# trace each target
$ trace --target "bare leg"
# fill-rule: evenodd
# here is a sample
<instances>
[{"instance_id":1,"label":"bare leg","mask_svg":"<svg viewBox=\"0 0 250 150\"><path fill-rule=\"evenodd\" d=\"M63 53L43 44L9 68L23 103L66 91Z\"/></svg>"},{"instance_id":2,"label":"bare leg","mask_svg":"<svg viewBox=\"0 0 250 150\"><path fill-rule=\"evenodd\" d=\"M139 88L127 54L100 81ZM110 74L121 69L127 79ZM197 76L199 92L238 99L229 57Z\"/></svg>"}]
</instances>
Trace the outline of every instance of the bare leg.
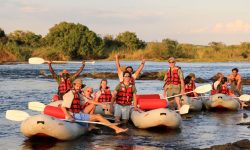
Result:
<instances>
[{"instance_id":1,"label":"bare leg","mask_svg":"<svg viewBox=\"0 0 250 150\"><path fill-rule=\"evenodd\" d=\"M181 106L180 101L180 97L175 97L175 101L177 105L177 109L180 110Z\"/></svg>"},{"instance_id":2,"label":"bare leg","mask_svg":"<svg viewBox=\"0 0 250 150\"><path fill-rule=\"evenodd\" d=\"M93 114L95 109L95 104L90 104L84 108L84 113L91 114Z\"/></svg>"},{"instance_id":3,"label":"bare leg","mask_svg":"<svg viewBox=\"0 0 250 150\"><path fill-rule=\"evenodd\" d=\"M109 121L99 114L92 114L94 115L90 115L90 121L99 121L103 123L109 124L111 125L107 126L115 130L116 133L126 132L128 129L127 128L125 129L120 128L114 124L110 123Z\"/></svg>"}]
</instances>

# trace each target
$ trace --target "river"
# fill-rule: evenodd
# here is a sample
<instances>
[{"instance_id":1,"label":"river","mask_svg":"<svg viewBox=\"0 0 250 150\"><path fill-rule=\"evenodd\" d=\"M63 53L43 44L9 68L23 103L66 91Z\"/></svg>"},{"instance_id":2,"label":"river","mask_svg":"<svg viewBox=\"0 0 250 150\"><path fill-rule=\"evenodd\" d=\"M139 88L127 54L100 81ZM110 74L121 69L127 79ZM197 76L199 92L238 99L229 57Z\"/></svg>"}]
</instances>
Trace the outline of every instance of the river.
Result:
<instances>
[{"instance_id":1,"label":"river","mask_svg":"<svg viewBox=\"0 0 250 150\"><path fill-rule=\"evenodd\" d=\"M31 140L26 138L20 132L20 122L15 122L5 119L5 111L11 109L16 109L25 111L32 115L39 113L27 109L28 102L33 101L39 101L43 103L49 103L52 96L57 90L56 82L52 79L45 78L39 75L40 70L43 70L46 74L50 74L46 64L39 65L21 64L15 65L0 65L0 99L1 103L0 108L0 117L1 121L0 126L0 149L21 149L25 150L34 149L107 149L188 149L193 147L198 148L204 148L219 144L223 144L237 141L243 139L249 139L250 131L246 126L238 126L237 123L242 122L249 122L250 118L242 118L244 112L250 115L249 111L245 110L241 110L237 112L211 112L205 111L192 114L192 118L184 118L180 129L176 130L164 129L143 130L137 129L132 125L129 125L129 131L125 134L115 135L112 130L101 126L100 130L89 133L75 140L64 142L47 140L49 141ZM182 69L185 76L194 71L195 75L204 79L209 79L218 72L223 72L226 76L230 73L232 68L237 67L240 74L244 77L250 77L250 63L246 62L233 62L219 63L177 63ZM156 80L137 80L136 85L138 93L162 93L162 81ZM112 61L96 61L95 65L87 64L82 74L86 73L103 72L116 72L115 63ZM153 62L147 61L143 72L163 71L168 69L168 63L164 62ZM67 69L71 72L75 72L80 66L80 64L52 64L57 73L63 69ZM83 78L84 83L97 89L99 85L100 79ZM121 61L121 65L131 65L136 69L141 62L135 61ZM108 83L112 90L118 84L118 80L113 80L109 79ZM246 94L250 94L250 86L244 86L244 90ZM203 84L196 84L198 86Z\"/></svg>"}]
</instances>

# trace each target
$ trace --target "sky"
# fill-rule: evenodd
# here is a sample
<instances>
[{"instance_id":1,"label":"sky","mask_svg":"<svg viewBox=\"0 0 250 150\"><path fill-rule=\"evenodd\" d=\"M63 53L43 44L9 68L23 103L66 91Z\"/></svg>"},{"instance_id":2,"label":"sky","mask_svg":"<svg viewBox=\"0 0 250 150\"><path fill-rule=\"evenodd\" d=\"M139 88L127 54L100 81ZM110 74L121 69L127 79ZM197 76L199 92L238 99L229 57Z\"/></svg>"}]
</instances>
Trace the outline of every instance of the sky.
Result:
<instances>
[{"instance_id":1,"label":"sky","mask_svg":"<svg viewBox=\"0 0 250 150\"><path fill-rule=\"evenodd\" d=\"M115 36L126 31L135 32L139 39L148 42L156 41L160 42L167 38L178 41L180 43L187 43L201 45L206 45L210 42L221 42L227 45L238 44L242 42L250 42L250 0L0 0L0 27L8 34L16 30L31 31L37 34L44 36L48 33L50 28L63 21L74 23L79 23L84 25L102 37L108 34Z\"/></svg>"}]
</instances>

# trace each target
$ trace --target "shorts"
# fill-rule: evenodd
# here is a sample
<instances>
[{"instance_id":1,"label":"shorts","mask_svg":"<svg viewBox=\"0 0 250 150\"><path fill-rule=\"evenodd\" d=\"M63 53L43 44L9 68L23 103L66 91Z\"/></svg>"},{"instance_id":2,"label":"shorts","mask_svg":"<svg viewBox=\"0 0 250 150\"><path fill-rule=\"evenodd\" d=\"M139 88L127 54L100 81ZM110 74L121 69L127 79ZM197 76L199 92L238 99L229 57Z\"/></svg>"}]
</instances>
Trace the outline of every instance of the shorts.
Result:
<instances>
[{"instance_id":1,"label":"shorts","mask_svg":"<svg viewBox=\"0 0 250 150\"><path fill-rule=\"evenodd\" d=\"M176 95L181 93L181 86L179 85L170 85L168 89L167 90L167 97ZM170 101L174 99L174 97L167 100L169 100ZM182 95L178 96L181 97L181 96ZM177 95L176 97L178 97Z\"/></svg>"},{"instance_id":2,"label":"shorts","mask_svg":"<svg viewBox=\"0 0 250 150\"><path fill-rule=\"evenodd\" d=\"M89 121L90 121L90 115L89 114L81 113L74 113L73 116L75 120ZM76 122L81 125L87 126L89 124L82 122Z\"/></svg>"},{"instance_id":3,"label":"shorts","mask_svg":"<svg viewBox=\"0 0 250 150\"><path fill-rule=\"evenodd\" d=\"M114 116L116 117L120 117L125 120L128 120L129 119L130 109L130 105L125 105L115 104Z\"/></svg>"}]
</instances>

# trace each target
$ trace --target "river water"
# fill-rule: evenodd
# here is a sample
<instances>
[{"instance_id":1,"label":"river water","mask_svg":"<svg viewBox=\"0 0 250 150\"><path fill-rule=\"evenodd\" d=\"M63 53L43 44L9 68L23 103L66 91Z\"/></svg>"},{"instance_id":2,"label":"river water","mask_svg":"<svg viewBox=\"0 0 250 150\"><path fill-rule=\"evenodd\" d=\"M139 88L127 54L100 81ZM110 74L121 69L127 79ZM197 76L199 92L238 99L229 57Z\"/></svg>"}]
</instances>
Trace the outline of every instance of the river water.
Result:
<instances>
[{"instance_id":1,"label":"river water","mask_svg":"<svg viewBox=\"0 0 250 150\"><path fill-rule=\"evenodd\" d=\"M245 110L241 110L237 112L211 112L205 111L192 114L191 118L184 118L180 129L176 130L164 129L156 129L146 130L136 129L133 125L129 124L129 131L125 134L115 135L112 130L101 126L100 130L89 133L75 140L65 142L50 140L43 141L39 140L29 140L20 133L20 122L15 122L5 119L5 111L11 109L16 109L25 111L32 115L39 113L27 109L28 102L33 101L39 101L43 103L49 103L52 96L57 90L56 82L52 79L48 79L38 75L41 69L47 74L50 74L46 64L39 65L19 64L17 65L0 65L0 99L1 103L0 108L0 149L21 149L25 150L34 149L104 149L188 149L193 147L198 148L205 148L213 145L224 144L230 142L234 142L243 139L250 139L250 130L245 126L235 125L240 122L250 122L249 118L243 118L243 113L250 115L249 111ZM218 72L223 72L226 76L230 73L232 68L237 67L240 71L239 73L244 77L250 77L250 63L244 62L228 62L226 63L180 63L176 64L181 67L185 75L194 72L196 76L205 79L209 79ZM137 80L136 85L138 93L162 93L162 81L156 80ZM88 64L82 73L107 72L116 72L115 63L112 61L97 61L94 65ZM165 62L146 62L143 72L160 71L167 70L169 65ZM80 64L54 64L53 66L56 72L67 69L71 72L75 72L80 66ZM97 89L99 85L100 79L83 78L84 83ZM120 62L123 65L131 65L136 69L141 62L135 61ZM109 85L113 90L118 83L118 80L113 80L109 79ZM244 90L246 94L250 94L250 86L244 86Z\"/></svg>"}]
</instances>

